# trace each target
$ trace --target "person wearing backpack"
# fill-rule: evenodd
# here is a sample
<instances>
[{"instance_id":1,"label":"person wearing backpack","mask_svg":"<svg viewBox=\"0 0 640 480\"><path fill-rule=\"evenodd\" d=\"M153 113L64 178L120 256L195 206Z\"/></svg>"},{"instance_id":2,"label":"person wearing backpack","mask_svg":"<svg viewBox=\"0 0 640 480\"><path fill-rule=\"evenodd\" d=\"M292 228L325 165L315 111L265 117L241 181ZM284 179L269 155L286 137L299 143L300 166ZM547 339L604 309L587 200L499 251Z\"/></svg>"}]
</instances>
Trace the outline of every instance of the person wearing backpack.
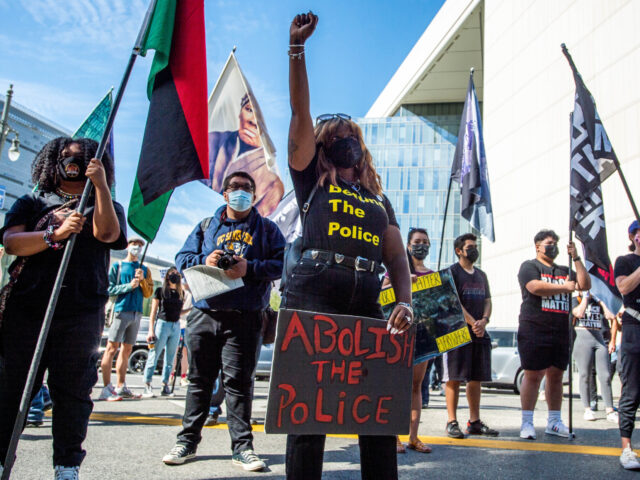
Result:
<instances>
[{"instance_id":1,"label":"person wearing backpack","mask_svg":"<svg viewBox=\"0 0 640 480\"><path fill-rule=\"evenodd\" d=\"M184 299L180 275L175 267L170 267L166 273L162 287L157 288L152 301L147 342L153 346L149 351L144 373L145 384L143 397L150 398L155 396L151 383L152 377L155 370L159 355L164 348L164 358L161 396L167 396L172 394L168 385L174 358L180 338L180 315L182 310Z\"/></svg>"}]
</instances>

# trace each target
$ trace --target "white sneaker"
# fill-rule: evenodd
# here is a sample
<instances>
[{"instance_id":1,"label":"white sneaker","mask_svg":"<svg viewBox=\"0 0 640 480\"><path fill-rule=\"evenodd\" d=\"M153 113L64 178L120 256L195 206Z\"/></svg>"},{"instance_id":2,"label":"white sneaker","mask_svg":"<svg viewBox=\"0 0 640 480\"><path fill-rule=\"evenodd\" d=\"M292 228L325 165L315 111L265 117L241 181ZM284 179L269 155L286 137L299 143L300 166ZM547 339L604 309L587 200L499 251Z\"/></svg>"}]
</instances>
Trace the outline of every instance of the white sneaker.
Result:
<instances>
[{"instance_id":1,"label":"white sneaker","mask_svg":"<svg viewBox=\"0 0 640 480\"><path fill-rule=\"evenodd\" d=\"M123 399L117 394L113 385L110 382L108 385L104 386L98 399L98 400L103 401L119 401Z\"/></svg>"},{"instance_id":2,"label":"white sneaker","mask_svg":"<svg viewBox=\"0 0 640 480\"><path fill-rule=\"evenodd\" d=\"M606 415L606 420L616 424L619 424L619 416L618 412L614 411L612 411Z\"/></svg>"},{"instance_id":3,"label":"white sneaker","mask_svg":"<svg viewBox=\"0 0 640 480\"><path fill-rule=\"evenodd\" d=\"M594 412L590 409L586 409L584 413L584 420L591 421L595 421L596 419Z\"/></svg>"},{"instance_id":4,"label":"white sneaker","mask_svg":"<svg viewBox=\"0 0 640 480\"><path fill-rule=\"evenodd\" d=\"M127 386L125 382L122 387L118 388L115 389L115 393L122 399L138 399L142 398L142 394L133 393Z\"/></svg>"},{"instance_id":5,"label":"white sneaker","mask_svg":"<svg viewBox=\"0 0 640 480\"><path fill-rule=\"evenodd\" d=\"M560 420L558 420L553 423L548 423L545 430L545 434L553 435L562 437L567 438L569 437L569 430L567 426Z\"/></svg>"},{"instance_id":6,"label":"white sneaker","mask_svg":"<svg viewBox=\"0 0 640 480\"><path fill-rule=\"evenodd\" d=\"M152 384L145 384L144 390L142 396L144 398L152 398L156 396L154 392L153 391L153 387L150 385Z\"/></svg>"},{"instance_id":7,"label":"white sneaker","mask_svg":"<svg viewBox=\"0 0 640 480\"><path fill-rule=\"evenodd\" d=\"M53 480L79 480L79 466L72 467L56 466L54 468L55 475Z\"/></svg>"},{"instance_id":8,"label":"white sneaker","mask_svg":"<svg viewBox=\"0 0 640 480\"><path fill-rule=\"evenodd\" d=\"M638 460L638 456L631 448L627 447L622 451L620 458L620 463L623 468L628 469L640 469L640 463Z\"/></svg>"},{"instance_id":9,"label":"white sneaker","mask_svg":"<svg viewBox=\"0 0 640 480\"><path fill-rule=\"evenodd\" d=\"M521 427L520 438L527 439L535 440L536 438L536 434L535 429L532 423L528 422L523 422Z\"/></svg>"}]
</instances>

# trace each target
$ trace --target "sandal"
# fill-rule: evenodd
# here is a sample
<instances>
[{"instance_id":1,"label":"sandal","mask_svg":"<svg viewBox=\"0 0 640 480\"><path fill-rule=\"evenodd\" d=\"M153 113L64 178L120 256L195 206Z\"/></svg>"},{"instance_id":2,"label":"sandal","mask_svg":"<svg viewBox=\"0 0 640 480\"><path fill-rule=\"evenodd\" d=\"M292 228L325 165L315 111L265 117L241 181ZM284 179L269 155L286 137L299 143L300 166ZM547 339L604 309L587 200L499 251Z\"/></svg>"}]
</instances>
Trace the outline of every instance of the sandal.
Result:
<instances>
[{"instance_id":1,"label":"sandal","mask_svg":"<svg viewBox=\"0 0 640 480\"><path fill-rule=\"evenodd\" d=\"M415 443L414 443L410 441L407 445L407 447L420 453L431 453L432 449L427 445L426 445L418 439Z\"/></svg>"},{"instance_id":2,"label":"sandal","mask_svg":"<svg viewBox=\"0 0 640 480\"><path fill-rule=\"evenodd\" d=\"M406 449L405 446L400 440L398 436L396 436L396 446L397 454L402 454L406 453Z\"/></svg>"}]
</instances>

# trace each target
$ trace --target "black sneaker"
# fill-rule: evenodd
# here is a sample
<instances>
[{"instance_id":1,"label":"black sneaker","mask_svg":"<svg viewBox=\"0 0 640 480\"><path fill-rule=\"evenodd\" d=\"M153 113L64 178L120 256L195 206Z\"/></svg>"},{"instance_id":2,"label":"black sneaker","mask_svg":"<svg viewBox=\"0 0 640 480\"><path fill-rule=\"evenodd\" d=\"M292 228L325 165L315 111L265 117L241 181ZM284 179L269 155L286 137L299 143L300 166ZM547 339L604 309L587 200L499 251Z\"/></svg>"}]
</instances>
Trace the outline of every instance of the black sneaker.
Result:
<instances>
[{"instance_id":1,"label":"black sneaker","mask_svg":"<svg viewBox=\"0 0 640 480\"><path fill-rule=\"evenodd\" d=\"M209 414L207 417L204 424L206 426L212 426L217 425L218 421L219 414L216 412L217 413Z\"/></svg>"},{"instance_id":2,"label":"black sneaker","mask_svg":"<svg viewBox=\"0 0 640 480\"><path fill-rule=\"evenodd\" d=\"M448 422L446 427L446 431L449 437L459 439L464 439L464 435L460 428L458 423L455 419L454 421Z\"/></svg>"},{"instance_id":3,"label":"black sneaker","mask_svg":"<svg viewBox=\"0 0 640 480\"><path fill-rule=\"evenodd\" d=\"M232 462L234 465L241 466L244 470L249 471L256 471L263 470L266 466L265 462L260 459L253 450L249 449L240 452L237 454L233 454L232 458Z\"/></svg>"},{"instance_id":4,"label":"black sneaker","mask_svg":"<svg viewBox=\"0 0 640 480\"><path fill-rule=\"evenodd\" d=\"M176 444L171 451L162 458L163 462L168 465L178 465L183 464L187 460L195 458L196 454L196 448L185 445L180 444Z\"/></svg>"},{"instance_id":5,"label":"black sneaker","mask_svg":"<svg viewBox=\"0 0 640 480\"><path fill-rule=\"evenodd\" d=\"M472 422L468 421L467 426L466 433L470 435L483 435L488 436L495 437L499 435L498 431L490 428L480 420Z\"/></svg>"},{"instance_id":6,"label":"black sneaker","mask_svg":"<svg viewBox=\"0 0 640 480\"><path fill-rule=\"evenodd\" d=\"M161 390L161 396L171 396L173 395L168 385L164 384Z\"/></svg>"}]
</instances>

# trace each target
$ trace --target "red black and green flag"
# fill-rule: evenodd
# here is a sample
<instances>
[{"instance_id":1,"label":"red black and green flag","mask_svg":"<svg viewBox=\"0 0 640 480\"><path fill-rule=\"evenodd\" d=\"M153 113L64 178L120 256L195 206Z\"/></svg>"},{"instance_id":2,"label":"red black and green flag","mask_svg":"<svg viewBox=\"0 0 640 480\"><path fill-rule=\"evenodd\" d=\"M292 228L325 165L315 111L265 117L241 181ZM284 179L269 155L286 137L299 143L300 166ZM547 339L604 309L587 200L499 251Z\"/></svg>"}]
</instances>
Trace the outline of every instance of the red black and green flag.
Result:
<instances>
[{"instance_id":1,"label":"red black and green flag","mask_svg":"<svg viewBox=\"0 0 640 480\"><path fill-rule=\"evenodd\" d=\"M150 242L154 240L165 213L166 208L174 188L191 181L209 177L208 168L208 125L204 6L204 0L157 0L146 35L142 44L141 55L145 55L148 50L154 49L155 53L148 81L147 93L150 100L150 105L137 172L128 212L128 222L133 229Z\"/></svg>"}]
</instances>

